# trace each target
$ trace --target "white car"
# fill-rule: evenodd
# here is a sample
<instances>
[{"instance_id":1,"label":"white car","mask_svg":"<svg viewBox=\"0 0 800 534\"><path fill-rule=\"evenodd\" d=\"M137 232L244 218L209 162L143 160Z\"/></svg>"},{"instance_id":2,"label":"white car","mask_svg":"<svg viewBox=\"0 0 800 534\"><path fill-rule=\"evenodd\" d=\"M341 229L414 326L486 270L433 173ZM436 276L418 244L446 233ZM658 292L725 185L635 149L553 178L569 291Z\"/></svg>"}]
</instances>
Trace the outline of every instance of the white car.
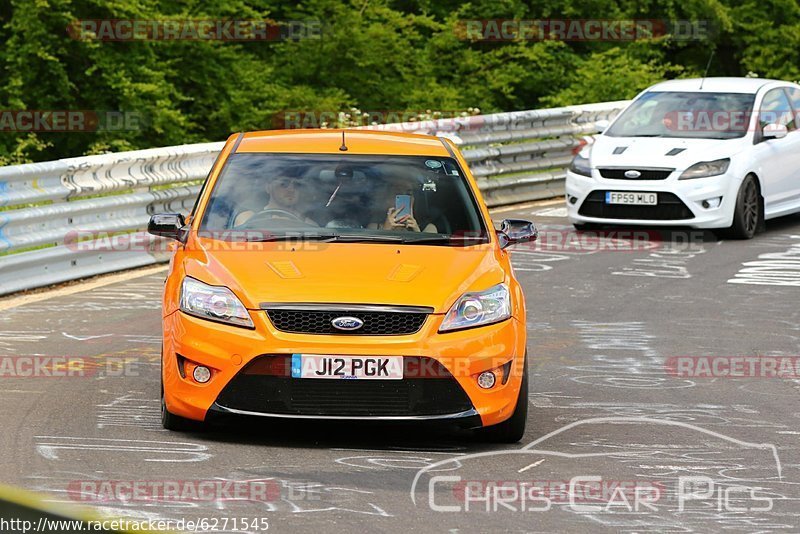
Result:
<instances>
[{"instance_id":1,"label":"white car","mask_svg":"<svg viewBox=\"0 0 800 534\"><path fill-rule=\"evenodd\" d=\"M570 221L579 229L601 224L685 226L701 229L727 229L732 237L751 238L763 225L765 220L800 211L800 134L796 117L800 109L800 86L787 82L754 78L707 78L674 80L657 84L640 93L591 144L586 146L573 160L566 177L566 203Z\"/></svg>"}]
</instances>

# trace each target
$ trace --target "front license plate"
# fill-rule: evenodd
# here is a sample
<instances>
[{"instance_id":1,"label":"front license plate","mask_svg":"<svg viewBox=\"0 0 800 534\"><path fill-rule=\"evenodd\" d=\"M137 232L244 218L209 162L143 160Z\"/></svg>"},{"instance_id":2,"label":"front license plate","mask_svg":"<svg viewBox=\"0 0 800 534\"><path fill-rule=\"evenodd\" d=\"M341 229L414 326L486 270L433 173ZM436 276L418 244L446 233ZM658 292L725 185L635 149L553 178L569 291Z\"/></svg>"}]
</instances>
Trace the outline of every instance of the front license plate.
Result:
<instances>
[{"instance_id":1,"label":"front license plate","mask_svg":"<svg viewBox=\"0 0 800 534\"><path fill-rule=\"evenodd\" d=\"M389 356L385 357L373 356L352 356L293 354L291 370L293 378L322 378L345 379L398 380L403 378L403 356Z\"/></svg>"},{"instance_id":2,"label":"front license plate","mask_svg":"<svg viewBox=\"0 0 800 534\"><path fill-rule=\"evenodd\" d=\"M657 193L624 192L606 192L605 204L612 204L645 205L657 205L658 201Z\"/></svg>"}]
</instances>

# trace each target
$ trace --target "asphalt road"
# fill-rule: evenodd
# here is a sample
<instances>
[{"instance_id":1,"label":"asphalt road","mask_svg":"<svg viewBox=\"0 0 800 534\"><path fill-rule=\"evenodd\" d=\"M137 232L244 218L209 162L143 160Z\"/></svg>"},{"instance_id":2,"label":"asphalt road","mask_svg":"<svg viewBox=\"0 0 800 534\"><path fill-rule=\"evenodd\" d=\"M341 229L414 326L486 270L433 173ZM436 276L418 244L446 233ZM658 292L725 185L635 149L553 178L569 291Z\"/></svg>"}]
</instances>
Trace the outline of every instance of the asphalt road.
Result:
<instances>
[{"instance_id":1,"label":"asphalt road","mask_svg":"<svg viewBox=\"0 0 800 534\"><path fill-rule=\"evenodd\" d=\"M317 424L236 425L203 433L170 433L160 428L158 393L161 273L18 306L0 313L0 355L7 361L26 356L81 357L98 364L92 376L52 377L0 377L0 481L45 493L53 501L88 504L104 515L132 518L209 519L216 532L257 532L252 520L265 517L272 532L376 531L381 532L694 532L787 532L800 530L800 442L799 375L738 378L702 375L700 363L707 357L791 357L799 354L800 250L800 217L776 221L752 241L720 241L708 233L663 232L645 242L636 234L618 234L619 239L577 239L558 206L538 206L496 215L534 218L543 230L540 246L515 251L514 266L527 291L531 393L526 437L516 446L480 444L468 435L423 428ZM182 498L152 499L152 492L133 497L120 490L127 483L181 483L187 489L211 481L240 483L239 499L219 487L211 498L186 493ZM94 487L104 500L85 496ZM678 372L675 362L696 366Z\"/></svg>"}]
</instances>

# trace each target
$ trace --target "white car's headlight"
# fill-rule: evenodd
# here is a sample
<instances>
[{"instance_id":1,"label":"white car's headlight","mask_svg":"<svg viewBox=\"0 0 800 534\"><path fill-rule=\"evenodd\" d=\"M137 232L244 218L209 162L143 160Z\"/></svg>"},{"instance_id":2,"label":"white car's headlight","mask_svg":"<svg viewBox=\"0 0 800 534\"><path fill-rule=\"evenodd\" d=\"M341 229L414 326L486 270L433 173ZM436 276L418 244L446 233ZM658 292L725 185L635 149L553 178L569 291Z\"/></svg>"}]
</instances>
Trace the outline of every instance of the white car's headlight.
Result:
<instances>
[{"instance_id":1,"label":"white car's headlight","mask_svg":"<svg viewBox=\"0 0 800 534\"><path fill-rule=\"evenodd\" d=\"M592 176L589 155L590 151L586 149L582 149L573 159L569 167L570 171L581 176L590 177Z\"/></svg>"},{"instance_id":2,"label":"white car's headlight","mask_svg":"<svg viewBox=\"0 0 800 534\"><path fill-rule=\"evenodd\" d=\"M181 290L180 305L181 311L194 316L214 321L250 328L255 327L246 308L228 287L208 285L193 278L187 277L183 281Z\"/></svg>"},{"instance_id":3,"label":"white car's headlight","mask_svg":"<svg viewBox=\"0 0 800 534\"><path fill-rule=\"evenodd\" d=\"M510 294L507 286L501 283L483 291L466 293L458 299L448 312L439 330L441 332L463 329L495 323L509 318L511 314Z\"/></svg>"},{"instance_id":4,"label":"white car's headlight","mask_svg":"<svg viewBox=\"0 0 800 534\"><path fill-rule=\"evenodd\" d=\"M689 179L709 177L724 174L728 169L730 162L730 157L709 162L700 162L690 167L680 175L679 180Z\"/></svg>"}]
</instances>

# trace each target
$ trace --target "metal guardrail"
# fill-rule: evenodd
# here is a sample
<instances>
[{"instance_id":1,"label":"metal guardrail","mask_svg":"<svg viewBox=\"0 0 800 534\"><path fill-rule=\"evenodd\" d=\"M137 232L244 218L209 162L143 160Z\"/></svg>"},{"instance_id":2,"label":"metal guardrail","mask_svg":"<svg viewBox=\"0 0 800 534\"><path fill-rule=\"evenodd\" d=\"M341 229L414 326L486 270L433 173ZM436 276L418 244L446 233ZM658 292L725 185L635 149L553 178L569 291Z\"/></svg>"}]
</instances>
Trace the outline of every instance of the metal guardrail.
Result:
<instances>
[{"instance_id":1,"label":"metal guardrail","mask_svg":"<svg viewBox=\"0 0 800 534\"><path fill-rule=\"evenodd\" d=\"M373 129L439 135L452 138L460 147L489 207L562 196L566 169L576 149L586 143L586 137L597 133L597 121L612 119L630 101L616 101L593 104L426 121L374 126Z\"/></svg>"},{"instance_id":2,"label":"metal guardrail","mask_svg":"<svg viewBox=\"0 0 800 534\"><path fill-rule=\"evenodd\" d=\"M89 239L93 232L126 233L143 231L152 213L189 211L200 188L195 182L204 179L224 143L196 144L66 159L49 162L0 167L0 253L0 287L0 295L86 277L165 261L168 257L159 241L151 240L149 250L116 250L114 246ZM450 137L461 147L489 207L559 196L563 194L563 179L574 150L586 143L586 136L597 133L596 121L612 119L628 102L619 101L587 105L375 126L370 129L432 134ZM129 237L144 242L143 233Z\"/></svg>"}]
</instances>

